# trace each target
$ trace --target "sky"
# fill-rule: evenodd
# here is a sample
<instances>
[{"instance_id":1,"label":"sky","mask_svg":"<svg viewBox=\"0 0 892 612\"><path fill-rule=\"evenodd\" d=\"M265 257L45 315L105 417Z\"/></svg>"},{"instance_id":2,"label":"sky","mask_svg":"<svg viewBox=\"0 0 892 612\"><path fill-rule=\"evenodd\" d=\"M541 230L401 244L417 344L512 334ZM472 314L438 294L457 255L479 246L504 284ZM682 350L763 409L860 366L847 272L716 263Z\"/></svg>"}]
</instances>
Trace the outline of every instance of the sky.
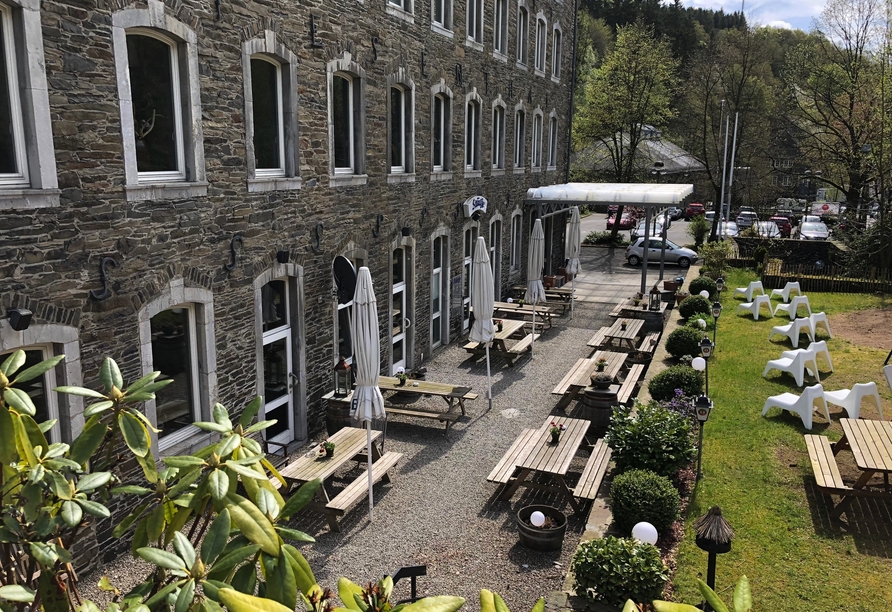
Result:
<instances>
[{"instance_id":1,"label":"sky","mask_svg":"<svg viewBox=\"0 0 892 612\"><path fill-rule=\"evenodd\" d=\"M755 24L809 31L812 26L812 19L818 15L826 4L826 0L743 0L743 8L749 25ZM720 10L727 12L739 12L741 8L741 0L682 0L682 4L687 7Z\"/></svg>"}]
</instances>

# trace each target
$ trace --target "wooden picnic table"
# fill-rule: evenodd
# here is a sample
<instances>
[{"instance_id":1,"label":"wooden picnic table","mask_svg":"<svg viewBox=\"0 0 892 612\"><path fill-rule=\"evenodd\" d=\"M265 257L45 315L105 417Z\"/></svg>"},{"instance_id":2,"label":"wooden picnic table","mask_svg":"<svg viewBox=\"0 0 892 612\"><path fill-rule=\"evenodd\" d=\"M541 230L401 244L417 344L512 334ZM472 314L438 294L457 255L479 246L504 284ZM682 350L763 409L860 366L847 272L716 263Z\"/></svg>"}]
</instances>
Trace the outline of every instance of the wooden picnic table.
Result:
<instances>
[{"instance_id":1,"label":"wooden picnic table","mask_svg":"<svg viewBox=\"0 0 892 612\"><path fill-rule=\"evenodd\" d=\"M615 380L621 372L629 354L604 350L598 350L591 357L579 359L573 367L555 388L551 394L562 396L556 408L563 409L583 390L591 385L591 377L597 370L597 361L602 358L608 361L605 371Z\"/></svg>"},{"instance_id":2,"label":"wooden picnic table","mask_svg":"<svg viewBox=\"0 0 892 612\"><path fill-rule=\"evenodd\" d=\"M572 288L568 287L561 287L557 288L546 288L545 290L546 298L549 299L553 298L557 300L568 302L571 301L574 292ZM512 289L515 295L521 297L525 295L527 287L523 285L516 285L512 287Z\"/></svg>"},{"instance_id":3,"label":"wooden picnic table","mask_svg":"<svg viewBox=\"0 0 892 612\"><path fill-rule=\"evenodd\" d=\"M838 517L864 488L876 473L887 475L892 472L892 422L874 420L844 418L840 420L845 435L832 447L834 456L844 450L851 450L857 466L863 472L851 488L855 493L844 496L833 510L832 516ZM879 496L892 499L892 493L886 488L885 495L881 491Z\"/></svg>"},{"instance_id":4,"label":"wooden picnic table","mask_svg":"<svg viewBox=\"0 0 892 612\"><path fill-rule=\"evenodd\" d=\"M546 322L550 328L552 325L552 317L554 310L547 302L536 304L525 304L522 306L516 302L494 302L494 316L497 318L511 318L518 317L524 320L531 320L534 312L537 320Z\"/></svg>"},{"instance_id":5,"label":"wooden picnic table","mask_svg":"<svg viewBox=\"0 0 892 612\"><path fill-rule=\"evenodd\" d=\"M618 319L605 331L604 338L604 346L611 346L614 340L618 341L621 348L625 342L630 350L636 350L636 339L644 324L643 319ZM623 323L626 323L626 328L622 329Z\"/></svg>"},{"instance_id":6,"label":"wooden picnic table","mask_svg":"<svg viewBox=\"0 0 892 612\"><path fill-rule=\"evenodd\" d=\"M290 489L295 485L300 485L318 478L323 484L318 488L314 499L306 507L323 513L327 517L331 531L339 531L338 518L363 497L363 492L367 493L368 481L367 469L349 485L332 499L329 495L327 483L338 470L351 461L368 461L367 452L367 431L361 428L345 427L337 432L328 439L335 444L334 454L330 457L319 458L314 452L299 457L280 470L280 474L287 480ZM375 481L391 482L388 471L403 454L389 452L382 455L374 441L382 435L382 431L372 430L371 434L372 442L372 471ZM278 479L273 478L270 482L279 483Z\"/></svg>"},{"instance_id":7,"label":"wooden picnic table","mask_svg":"<svg viewBox=\"0 0 892 612\"><path fill-rule=\"evenodd\" d=\"M561 416L550 416L539 429L524 429L490 474L488 480L506 485L505 489L497 498L504 500L510 499L520 486L554 491L564 496L577 513L582 513L582 507L566 483L565 478L574 457L585 440L585 436L590 424L589 420L574 419ZM551 435L549 431L552 422L565 425L566 430L561 433L558 444L550 443ZM529 477L545 473L549 482L536 482Z\"/></svg>"},{"instance_id":8,"label":"wooden picnic table","mask_svg":"<svg viewBox=\"0 0 892 612\"><path fill-rule=\"evenodd\" d=\"M503 319L502 324L502 331L497 330L490 348L490 355L504 358L510 367L516 359L529 350L533 339L532 334L527 334L525 330L526 322L518 319ZM471 341L464 346L465 350L477 357L485 356L485 344ZM509 347L505 341L520 336L519 341ZM536 338L541 335L537 333Z\"/></svg>"}]
</instances>

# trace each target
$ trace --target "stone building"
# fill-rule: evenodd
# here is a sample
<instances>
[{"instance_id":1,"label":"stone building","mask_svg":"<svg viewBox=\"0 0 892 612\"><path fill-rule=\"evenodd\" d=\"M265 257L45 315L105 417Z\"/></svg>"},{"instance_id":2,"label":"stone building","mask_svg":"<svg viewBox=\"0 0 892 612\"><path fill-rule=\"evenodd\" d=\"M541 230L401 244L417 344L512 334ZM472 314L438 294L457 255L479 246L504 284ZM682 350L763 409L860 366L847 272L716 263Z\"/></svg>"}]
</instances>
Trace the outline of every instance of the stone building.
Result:
<instances>
[{"instance_id":1,"label":"stone building","mask_svg":"<svg viewBox=\"0 0 892 612\"><path fill-rule=\"evenodd\" d=\"M128 381L157 368L176 381L144 408L161 433L152 440L157 454L186 453L209 440L191 422L207 419L215 401L238 411L254 394L265 396L265 417L278 419L273 440L296 445L321 428L325 409L321 397L333 388L332 368L339 354L350 355L348 279L358 265L369 266L378 297L382 335L382 372L417 367L440 347L460 340L468 329L468 279L472 240L480 233L490 246L499 293L524 279L526 244L535 210L523 202L527 188L566 180L574 19L574 0L337 0L275 3L264 0L0 0L3 58L0 163L0 317L12 308L14 317L0 320L0 355L25 347L30 361L63 352L68 359L33 385L42 417L60 419L49 433L53 440L70 440L84 425L82 402L48 391L57 384L95 384L102 357L115 357ZM550 270L562 262L564 216L546 218ZM466 218L461 205L472 196L483 196L489 207L478 219ZM26 329L19 314L34 313Z\"/></svg>"}]
</instances>

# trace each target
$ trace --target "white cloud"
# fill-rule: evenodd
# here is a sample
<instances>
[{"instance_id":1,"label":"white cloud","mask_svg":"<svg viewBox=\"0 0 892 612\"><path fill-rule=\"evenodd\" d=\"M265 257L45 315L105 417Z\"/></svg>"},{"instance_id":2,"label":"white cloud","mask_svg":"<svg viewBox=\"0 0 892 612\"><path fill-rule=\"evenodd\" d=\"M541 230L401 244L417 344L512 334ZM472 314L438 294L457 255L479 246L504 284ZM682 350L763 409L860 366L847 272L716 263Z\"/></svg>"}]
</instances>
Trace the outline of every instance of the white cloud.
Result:
<instances>
[{"instance_id":1,"label":"white cloud","mask_svg":"<svg viewBox=\"0 0 892 612\"><path fill-rule=\"evenodd\" d=\"M826 0L752 0L748 2L744 0L743 5L748 22L752 24L767 24L773 27L795 28L807 31L811 29L812 19L820 14L826 4ZM721 10L727 13L739 12L742 4L741 0L682 0L685 7Z\"/></svg>"},{"instance_id":2,"label":"white cloud","mask_svg":"<svg viewBox=\"0 0 892 612\"><path fill-rule=\"evenodd\" d=\"M766 26L779 29L794 29L792 25L788 22L780 20L769 22Z\"/></svg>"}]
</instances>

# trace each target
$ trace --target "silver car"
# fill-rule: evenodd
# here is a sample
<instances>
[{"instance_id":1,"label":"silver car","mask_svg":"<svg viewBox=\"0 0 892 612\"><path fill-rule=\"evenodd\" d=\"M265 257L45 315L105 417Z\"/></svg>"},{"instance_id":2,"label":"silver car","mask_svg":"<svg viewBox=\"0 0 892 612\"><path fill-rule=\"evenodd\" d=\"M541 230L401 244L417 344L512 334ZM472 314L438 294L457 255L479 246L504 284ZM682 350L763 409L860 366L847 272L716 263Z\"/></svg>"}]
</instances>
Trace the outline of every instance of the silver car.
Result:
<instances>
[{"instance_id":1,"label":"silver car","mask_svg":"<svg viewBox=\"0 0 892 612\"><path fill-rule=\"evenodd\" d=\"M666 239L665 244L665 261L668 263L676 263L682 268L687 268L698 259L697 253L689 249L681 247ZM639 265L643 259L643 254L644 238L639 238L631 245L626 250L625 255L628 263L633 266ZM648 261L659 261L663 250L663 240L648 238Z\"/></svg>"},{"instance_id":2,"label":"silver car","mask_svg":"<svg viewBox=\"0 0 892 612\"><path fill-rule=\"evenodd\" d=\"M821 222L803 222L799 228L799 236L800 240L827 240L829 237L829 231L826 225Z\"/></svg>"},{"instance_id":3,"label":"silver car","mask_svg":"<svg viewBox=\"0 0 892 612\"><path fill-rule=\"evenodd\" d=\"M772 221L758 221L754 223L753 227L760 237L765 238L773 239L782 237L779 227Z\"/></svg>"},{"instance_id":4,"label":"silver car","mask_svg":"<svg viewBox=\"0 0 892 612\"><path fill-rule=\"evenodd\" d=\"M721 238L733 237L737 237L739 234L739 230L737 224L734 222L720 222L717 229L717 236Z\"/></svg>"},{"instance_id":5,"label":"silver car","mask_svg":"<svg viewBox=\"0 0 892 612\"><path fill-rule=\"evenodd\" d=\"M648 235L651 236L660 236L663 232L663 224L662 219L653 219L651 222L651 226ZM645 232L646 222L645 220L641 220L631 232L632 239L643 237Z\"/></svg>"}]
</instances>

